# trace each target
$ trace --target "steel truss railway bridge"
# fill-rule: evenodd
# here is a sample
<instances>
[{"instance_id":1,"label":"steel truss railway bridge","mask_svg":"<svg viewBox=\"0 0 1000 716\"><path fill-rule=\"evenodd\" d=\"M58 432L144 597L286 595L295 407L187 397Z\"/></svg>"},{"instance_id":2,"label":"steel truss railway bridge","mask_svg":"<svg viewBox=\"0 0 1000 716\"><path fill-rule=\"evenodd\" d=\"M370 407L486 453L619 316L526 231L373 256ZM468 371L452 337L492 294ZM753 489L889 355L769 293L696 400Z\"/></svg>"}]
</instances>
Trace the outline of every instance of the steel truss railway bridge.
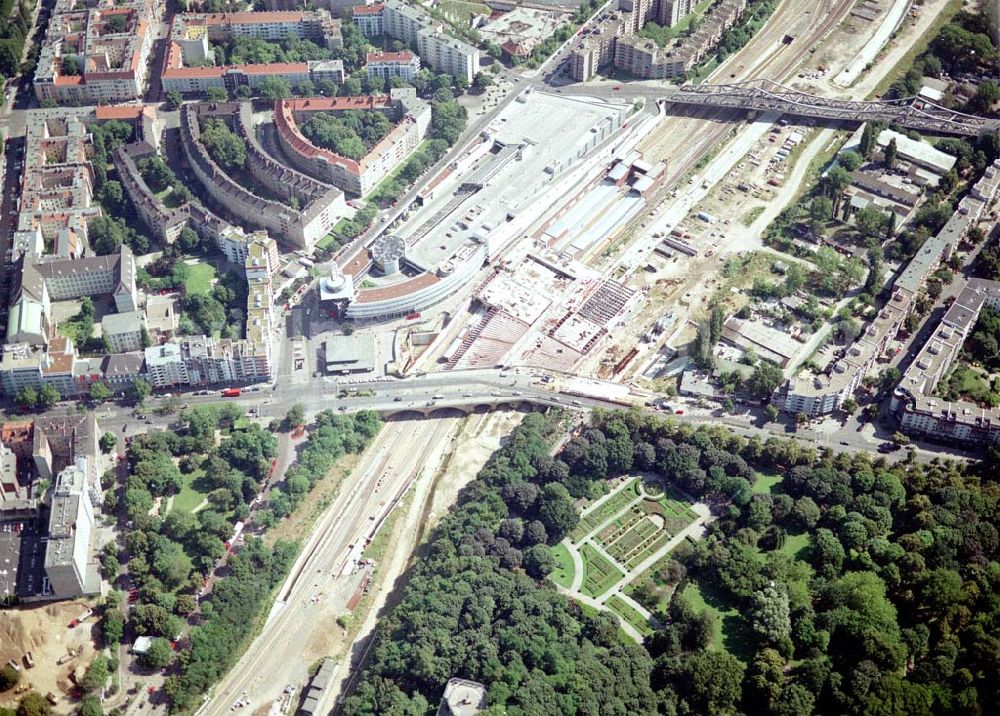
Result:
<instances>
[{"instance_id":1,"label":"steel truss railway bridge","mask_svg":"<svg viewBox=\"0 0 1000 716\"><path fill-rule=\"evenodd\" d=\"M932 133L971 136L1000 129L999 121L955 112L918 97L884 101L860 101L831 99L797 91L766 79L726 84L684 85L673 94L663 98L668 104L737 109L747 111L771 112L830 121L864 122L871 120L896 123L907 128Z\"/></svg>"}]
</instances>

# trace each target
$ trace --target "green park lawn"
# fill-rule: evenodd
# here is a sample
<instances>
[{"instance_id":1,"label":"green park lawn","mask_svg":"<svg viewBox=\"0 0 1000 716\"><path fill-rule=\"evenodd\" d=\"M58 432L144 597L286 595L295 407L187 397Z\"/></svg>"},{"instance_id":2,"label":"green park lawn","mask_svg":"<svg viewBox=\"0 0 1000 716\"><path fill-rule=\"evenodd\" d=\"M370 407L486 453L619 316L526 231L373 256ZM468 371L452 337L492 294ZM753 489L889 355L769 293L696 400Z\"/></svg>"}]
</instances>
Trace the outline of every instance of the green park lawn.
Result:
<instances>
[{"instance_id":1,"label":"green park lawn","mask_svg":"<svg viewBox=\"0 0 1000 716\"><path fill-rule=\"evenodd\" d=\"M559 586L568 589L572 586L575 571L572 558L565 544L559 543L550 551L556 562L556 567L549 575L553 582Z\"/></svg>"},{"instance_id":2,"label":"green park lawn","mask_svg":"<svg viewBox=\"0 0 1000 716\"><path fill-rule=\"evenodd\" d=\"M216 274L215 268L210 264L198 262L193 264L185 264L184 273L184 286L186 295L200 295L205 296L210 293Z\"/></svg>"},{"instance_id":3,"label":"green park lawn","mask_svg":"<svg viewBox=\"0 0 1000 716\"><path fill-rule=\"evenodd\" d=\"M474 15L484 15L489 17L492 11L488 6L478 3L461 0L442 0L439 6L442 13L450 20L463 26L467 26Z\"/></svg>"},{"instance_id":4,"label":"green park lawn","mask_svg":"<svg viewBox=\"0 0 1000 716\"><path fill-rule=\"evenodd\" d=\"M757 479L752 488L752 493L765 493L769 494L773 493L774 489L783 479L783 475L773 474L757 473Z\"/></svg>"},{"instance_id":5,"label":"green park lawn","mask_svg":"<svg viewBox=\"0 0 1000 716\"><path fill-rule=\"evenodd\" d=\"M755 640L750 632L750 627L737 610L722 593L708 585L704 585L692 580L687 583L682 592L697 613L707 611L715 616L715 631L708 648L716 650L725 650L746 662L752 654L752 650Z\"/></svg>"},{"instance_id":6,"label":"green park lawn","mask_svg":"<svg viewBox=\"0 0 1000 716\"><path fill-rule=\"evenodd\" d=\"M180 512L192 512L207 496L207 491L202 491L197 488L205 486L201 484L204 473L200 468L188 474L182 476L183 484L181 490L174 498L172 505L172 509Z\"/></svg>"},{"instance_id":7,"label":"green park lawn","mask_svg":"<svg viewBox=\"0 0 1000 716\"><path fill-rule=\"evenodd\" d=\"M801 534L787 536L783 545L778 551L788 556L801 561L808 562L809 548L809 533L803 533Z\"/></svg>"}]
</instances>

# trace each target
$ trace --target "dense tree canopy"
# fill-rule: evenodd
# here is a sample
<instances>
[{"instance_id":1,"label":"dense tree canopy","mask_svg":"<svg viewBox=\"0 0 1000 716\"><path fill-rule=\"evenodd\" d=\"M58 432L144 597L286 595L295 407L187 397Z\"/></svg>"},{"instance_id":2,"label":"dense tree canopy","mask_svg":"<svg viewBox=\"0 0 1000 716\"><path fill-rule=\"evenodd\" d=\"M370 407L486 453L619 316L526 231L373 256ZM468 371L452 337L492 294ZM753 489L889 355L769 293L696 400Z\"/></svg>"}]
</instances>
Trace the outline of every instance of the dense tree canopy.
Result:
<instances>
[{"instance_id":1,"label":"dense tree canopy","mask_svg":"<svg viewBox=\"0 0 1000 716\"><path fill-rule=\"evenodd\" d=\"M556 458L548 455L546 419L530 415L464 493L460 507L443 520L415 567L401 600L377 637L370 667L345 705L346 714L424 713L453 675L486 682L496 713L833 714L985 713L1000 698L998 621L1000 487L957 464L887 463L884 458L819 451L792 441L745 439L719 428L687 426L640 413L596 412L591 425L567 442ZM718 517L700 542L675 552L677 580L695 579L732 607L724 646L712 645L715 621L675 592L666 624L638 651L620 641L610 616L588 617L543 582L534 545L552 544L565 529L561 505L568 496L597 496L606 489L605 478L636 468L655 471L683 490L708 502ZM778 474L782 481L773 491L753 493L758 471ZM780 549L790 535L803 535L809 546L792 556Z\"/></svg>"}]
</instances>

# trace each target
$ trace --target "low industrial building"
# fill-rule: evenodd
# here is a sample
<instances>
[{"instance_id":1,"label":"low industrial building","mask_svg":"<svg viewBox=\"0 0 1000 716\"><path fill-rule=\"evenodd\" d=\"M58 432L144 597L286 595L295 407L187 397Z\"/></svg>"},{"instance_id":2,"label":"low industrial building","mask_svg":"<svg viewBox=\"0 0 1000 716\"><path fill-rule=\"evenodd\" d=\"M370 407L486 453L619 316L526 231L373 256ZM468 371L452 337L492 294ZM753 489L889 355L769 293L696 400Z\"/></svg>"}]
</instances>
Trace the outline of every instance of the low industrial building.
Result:
<instances>
[{"instance_id":1,"label":"low industrial building","mask_svg":"<svg viewBox=\"0 0 1000 716\"><path fill-rule=\"evenodd\" d=\"M356 333L351 335L333 336L323 342L325 369L328 374L342 374L369 373L376 370L376 336L372 333Z\"/></svg>"}]
</instances>

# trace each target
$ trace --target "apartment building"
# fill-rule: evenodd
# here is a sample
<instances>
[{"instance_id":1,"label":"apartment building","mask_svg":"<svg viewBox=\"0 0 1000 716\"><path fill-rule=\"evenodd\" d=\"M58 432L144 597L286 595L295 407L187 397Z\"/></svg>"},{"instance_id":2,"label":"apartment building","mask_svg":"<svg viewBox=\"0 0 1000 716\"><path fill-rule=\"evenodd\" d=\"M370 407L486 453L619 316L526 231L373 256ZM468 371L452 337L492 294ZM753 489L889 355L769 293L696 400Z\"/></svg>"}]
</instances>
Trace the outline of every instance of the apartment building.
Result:
<instances>
[{"instance_id":1,"label":"apartment building","mask_svg":"<svg viewBox=\"0 0 1000 716\"><path fill-rule=\"evenodd\" d=\"M682 79L720 40L724 32L737 22L745 10L746 0L723 0L711 8L691 35L678 38L671 46L662 48L653 41L638 37L638 33L647 22L654 21L663 26L673 26L693 10L694 4L691 0L619 0L618 10L610 13L570 51L570 74L578 81L588 81L600 71L612 66L644 79Z\"/></svg>"},{"instance_id":2,"label":"apartment building","mask_svg":"<svg viewBox=\"0 0 1000 716\"><path fill-rule=\"evenodd\" d=\"M417 148L429 130L431 113L429 105L418 98L412 88L391 89L389 96L289 99L276 102L274 113L277 140L290 163L300 171L355 195L364 196L370 192ZM315 112L337 113L350 110L382 111L397 122L396 126L360 160L355 160L314 145L303 135L299 127Z\"/></svg>"},{"instance_id":3,"label":"apartment building","mask_svg":"<svg viewBox=\"0 0 1000 716\"><path fill-rule=\"evenodd\" d=\"M416 51L422 62L440 72L463 78L471 84L480 64L480 53L477 48L447 35L442 25L417 7L405 4L399 0L387 0L384 4L358 7L360 22L356 22L365 34L384 34L403 41ZM374 32L381 26L381 33Z\"/></svg>"},{"instance_id":4,"label":"apartment building","mask_svg":"<svg viewBox=\"0 0 1000 716\"><path fill-rule=\"evenodd\" d=\"M130 249L123 245L118 254L77 258L60 258L21 256L14 265L9 303L10 307L7 324L6 342L45 345L49 339L51 302L79 298L87 296L111 295L119 312L135 311L138 304L138 295L134 257Z\"/></svg>"},{"instance_id":5,"label":"apartment building","mask_svg":"<svg viewBox=\"0 0 1000 716\"><path fill-rule=\"evenodd\" d=\"M382 78L387 83L394 77L400 77L408 81L412 81L420 69L420 58L412 52L403 51L401 52L376 52L367 54L366 71L369 79L376 77Z\"/></svg>"},{"instance_id":6,"label":"apartment building","mask_svg":"<svg viewBox=\"0 0 1000 716\"><path fill-rule=\"evenodd\" d=\"M254 12L176 15L171 22L170 38L161 75L161 84L165 92L202 93L212 88L224 89L231 94L241 87L247 87L253 92L267 77L281 77L293 85L309 81L330 80L341 84L344 78L342 61L328 60L303 62L215 66L211 42L225 42L238 37L257 38L270 41L298 38L308 39L331 49L342 46L341 24L326 11Z\"/></svg>"},{"instance_id":7,"label":"apartment building","mask_svg":"<svg viewBox=\"0 0 1000 716\"><path fill-rule=\"evenodd\" d=\"M146 370L151 385L155 388L225 384L271 380L273 367L270 362L270 350L265 346L256 344L248 340L215 339L203 336L195 336L179 341L145 349Z\"/></svg>"},{"instance_id":8,"label":"apartment building","mask_svg":"<svg viewBox=\"0 0 1000 716\"><path fill-rule=\"evenodd\" d=\"M185 362L182 358L181 345L178 341L149 347L144 350L145 363L147 376L151 386L155 388L160 388L181 385L186 385L190 383Z\"/></svg>"},{"instance_id":9,"label":"apartment building","mask_svg":"<svg viewBox=\"0 0 1000 716\"><path fill-rule=\"evenodd\" d=\"M116 354L137 351L143 349L143 342L144 314L139 311L130 311L122 313L108 314L101 319L102 337L109 351Z\"/></svg>"},{"instance_id":10,"label":"apartment building","mask_svg":"<svg viewBox=\"0 0 1000 716\"><path fill-rule=\"evenodd\" d=\"M283 166L269 157L254 140L248 143L248 169L255 178L282 195L295 196L308 200L301 210L258 196L235 181L215 163L201 142L200 120L204 117L224 118L236 123L237 128L243 126L239 120L239 104L185 104L181 111L181 144L193 172L214 200L248 227L261 228L299 248L308 248L325 235L348 211L342 191L324 185L305 175ZM244 129L244 140L251 135Z\"/></svg>"},{"instance_id":11,"label":"apartment building","mask_svg":"<svg viewBox=\"0 0 1000 716\"><path fill-rule=\"evenodd\" d=\"M968 281L918 355L903 375L893 394L889 408L899 421L901 430L908 433L928 436L941 440L951 440L964 443L991 443L1000 441L1000 410L965 401L947 401L937 396L937 387L945 378L973 328L983 308L1000 309L1000 282L974 279Z\"/></svg>"},{"instance_id":12,"label":"apartment building","mask_svg":"<svg viewBox=\"0 0 1000 716\"><path fill-rule=\"evenodd\" d=\"M171 26L170 35L172 41L181 43L185 48L196 45L201 48L206 58L211 56L210 42L223 43L238 38L251 38L273 41L292 39L308 39L331 49L342 46L341 23L324 10L312 11L281 11L217 13L181 13L174 16Z\"/></svg>"},{"instance_id":13,"label":"apartment building","mask_svg":"<svg viewBox=\"0 0 1000 716\"><path fill-rule=\"evenodd\" d=\"M384 26L383 22L384 4L380 3L376 3L369 5L359 5L352 8L352 20L354 25L359 28L366 37L376 37L384 34Z\"/></svg>"},{"instance_id":14,"label":"apartment building","mask_svg":"<svg viewBox=\"0 0 1000 716\"><path fill-rule=\"evenodd\" d=\"M85 595L99 593L101 588L99 565L92 550L92 537L96 532L95 508L91 501L87 481L88 460L96 458L80 456L58 474L52 493L44 567L53 599L70 599Z\"/></svg>"},{"instance_id":15,"label":"apartment building","mask_svg":"<svg viewBox=\"0 0 1000 716\"><path fill-rule=\"evenodd\" d=\"M983 176L960 202L956 211L941 230L923 244L916 255L899 275L891 288L891 298L846 352L825 374L795 376L776 391L773 403L787 412L802 413L814 417L835 411L851 396L866 376L873 373L879 361L884 357L914 305L920 291L927 279L951 254L970 228L977 225L987 208L992 206L1000 186L1000 159L985 170Z\"/></svg>"},{"instance_id":16,"label":"apartment building","mask_svg":"<svg viewBox=\"0 0 1000 716\"><path fill-rule=\"evenodd\" d=\"M120 3L109 0L87 3L80 0L58 0L54 6L33 79L34 90L39 101L47 100L62 104L105 104L139 99L143 96L148 76L147 67L154 39L151 28L156 22L161 8L151 0L126 0Z\"/></svg>"},{"instance_id":17,"label":"apartment building","mask_svg":"<svg viewBox=\"0 0 1000 716\"><path fill-rule=\"evenodd\" d=\"M120 146L114 153L114 160L118 173L120 183L146 228L161 243L173 243L187 225L189 217L185 207L168 208L148 186L138 168L138 162L158 156L156 149L146 142L136 142Z\"/></svg>"}]
</instances>

